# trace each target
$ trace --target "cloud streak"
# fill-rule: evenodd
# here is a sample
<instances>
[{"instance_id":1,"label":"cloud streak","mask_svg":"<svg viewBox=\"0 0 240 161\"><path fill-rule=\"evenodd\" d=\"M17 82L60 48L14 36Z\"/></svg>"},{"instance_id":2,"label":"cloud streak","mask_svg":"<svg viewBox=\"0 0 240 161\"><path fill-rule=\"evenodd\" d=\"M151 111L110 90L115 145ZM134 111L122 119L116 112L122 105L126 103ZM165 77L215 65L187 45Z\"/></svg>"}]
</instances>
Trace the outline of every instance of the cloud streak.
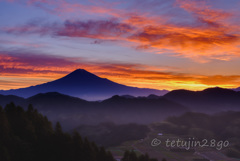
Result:
<instances>
[{"instance_id":1,"label":"cloud streak","mask_svg":"<svg viewBox=\"0 0 240 161\"><path fill-rule=\"evenodd\" d=\"M99 62L94 62L79 58L57 57L31 51L17 50L19 51L0 51L0 65L1 77L0 82L4 83L0 87L3 89L8 89L24 87L43 83L57 79L71 72L76 69L81 68L85 69L101 77L106 78L119 83L136 87L162 89L175 89L186 88L194 90L199 89L203 89L209 87L218 86L230 88L238 87L240 84L240 75L214 75L210 76L185 73L178 73L172 71L166 67L156 69L156 67L148 66L140 64L135 64Z\"/></svg>"},{"instance_id":2,"label":"cloud streak","mask_svg":"<svg viewBox=\"0 0 240 161\"><path fill-rule=\"evenodd\" d=\"M83 37L97 39L103 39L118 40L122 38L120 37L124 37L134 30L134 29L131 25L123 23L120 23L115 20L109 20L105 21L89 21L85 22L77 21L66 21L63 28L56 32L57 37L58 36L77 37Z\"/></svg>"},{"instance_id":3,"label":"cloud streak","mask_svg":"<svg viewBox=\"0 0 240 161\"><path fill-rule=\"evenodd\" d=\"M56 13L64 13L66 12L75 13L79 10L88 14L102 14L111 16L114 18L105 18L102 20L78 20L77 18L65 20L64 23L54 23L42 24L38 22L30 23L21 26L13 27L7 27L3 29L5 32L13 34L29 34L50 35L56 37L83 38L106 40L116 40L126 42L124 44L133 43L137 49L153 51L157 54L166 53L172 53L171 55L186 57L201 62L206 62L215 59L223 60L227 61L240 56L240 49L239 45L240 41L240 25L232 24L231 18L239 13L214 8L205 1L189 0L177 0L172 4L177 8L175 15L179 12L179 16L174 17L169 13L151 13L146 10L141 11L137 8L132 11L128 11L127 8L118 9L117 7L122 3L110 4L106 2L102 5L98 6L69 2L62 0L58 2L45 0L39 1L31 0L29 1L23 1L29 5L40 6L46 6ZM180 14L184 12L187 13L192 22L188 23L184 22L185 18ZM178 18L180 22L176 23L171 20L173 18ZM166 5L166 1L162 1L157 3L160 5ZM154 2L149 2L145 5L152 5L154 9ZM113 6L113 9L109 9L109 5Z\"/></svg>"},{"instance_id":4,"label":"cloud streak","mask_svg":"<svg viewBox=\"0 0 240 161\"><path fill-rule=\"evenodd\" d=\"M162 0L140 1L135 0L128 2L118 0L111 2L104 0L81 0L83 1L67 0L7 0L13 4L16 3L30 7L36 7L42 10L48 14L50 19L44 21L37 19L21 24L15 25L1 25L0 30L0 34L9 39L2 38L0 42L3 47L4 45L6 50L0 49L0 65L2 88L9 88L22 87L41 83L59 78L72 71L78 68L83 68L100 76L108 78L119 83L134 86L161 89L175 89L179 88L194 89L201 89L214 86L218 86L232 88L239 86L240 79L238 74L224 75L208 75L174 71L170 68L143 65L134 63L104 62L90 61L86 59L76 57L72 58L59 56L53 56L45 52L39 52L40 50L55 51L55 54L62 49L63 51L67 48L57 46L64 41L67 43L75 41L73 45L77 45L78 39L80 44L85 47L85 41L90 39L93 44L102 44L97 47L106 49L108 44L104 44L105 41L111 41L111 45L125 46L140 50L144 50L144 55L141 60L147 57L145 53L164 54L164 59L168 59L167 55L174 57L185 57L184 61L188 63L193 61L203 63L213 61L213 63L234 60L238 60L240 56L240 25L238 21L239 13L237 5L231 4L234 9L229 10L214 4L221 2L214 0ZM14 40L16 35L19 39L22 37L29 39L29 43ZM43 39L44 44L37 44L35 41L38 37ZM21 46L29 49L25 50L20 49L16 50L16 46ZM112 53L115 60L119 57L114 55L121 52ZM48 44L51 40L54 43L52 47ZM90 56L85 56L93 60L90 53ZM41 48L45 45L50 48ZM76 50L67 50L76 53ZM99 48L92 47L94 51ZM197 65L193 62L193 68ZM182 70L188 70L184 66ZM209 73L204 71L198 73ZM74 41L65 41L66 39ZM23 81L25 77L27 81Z\"/></svg>"}]
</instances>

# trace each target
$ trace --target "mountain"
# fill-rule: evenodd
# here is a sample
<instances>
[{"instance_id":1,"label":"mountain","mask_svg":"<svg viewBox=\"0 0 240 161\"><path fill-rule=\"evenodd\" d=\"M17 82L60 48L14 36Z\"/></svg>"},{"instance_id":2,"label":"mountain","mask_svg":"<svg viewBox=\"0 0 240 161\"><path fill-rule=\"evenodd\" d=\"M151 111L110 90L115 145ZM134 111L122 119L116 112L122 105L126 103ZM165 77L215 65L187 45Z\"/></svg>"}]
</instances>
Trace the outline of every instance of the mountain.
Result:
<instances>
[{"instance_id":1,"label":"mountain","mask_svg":"<svg viewBox=\"0 0 240 161\"><path fill-rule=\"evenodd\" d=\"M163 97L167 99L183 105L194 111L201 112L209 113L229 110L240 111L240 92L238 92L233 90L216 87L217 88L209 88L202 91L197 91L179 90L175 90L170 92L163 96Z\"/></svg>"},{"instance_id":2,"label":"mountain","mask_svg":"<svg viewBox=\"0 0 240 161\"><path fill-rule=\"evenodd\" d=\"M240 91L240 87L233 89L235 91Z\"/></svg>"},{"instance_id":3,"label":"mountain","mask_svg":"<svg viewBox=\"0 0 240 161\"><path fill-rule=\"evenodd\" d=\"M185 112L190 111L209 113L213 113L232 110L233 111L240 111L240 93L232 90L220 88L211 88L201 91L175 90L162 96L150 95L146 97L134 97L130 95L124 95L122 96L116 95L102 101L87 101L76 97L70 96L56 92L42 93L27 98L23 98L11 95L8 96L4 95L0 95L0 105L5 106L8 102L13 102L18 105L22 106L26 108L28 104L32 104L42 113L50 118L52 122L60 121L65 128L73 128L81 124L95 124L103 122L128 123L134 122L144 124L154 122L158 122L169 116L176 116Z\"/></svg>"},{"instance_id":4,"label":"mountain","mask_svg":"<svg viewBox=\"0 0 240 161\"><path fill-rule=\"evenodd\" d=\"M19 105L27 109L28 105L31 104L40 112L48 117L52 122L60 121L65 129L70 129L75 127L81 124L97 124L103 122L128 123L132 122L145 124L153 122L157 122L162 120L169 116L178 115L183 113L189 111L186 107L177 103L168 100L164 98L152 99L145 97L133 97L127 98L124 96L120 96L116 95L108 99L101 101L89 101L83 100L79 98L66 95L55 92L51 92L49 93L44 93L38 94L28 98L22 98L14 96L8 96L0 95L0 105L5 107L7 99L9 102L8 103L13 102L17 105Z\"/></svg>"},{"instance_id":5,"label":"mountain","mask_svg":"<svg viewBox=\"0 0 240 161\"><path fill-rule=\"evenodd\" d=\"M85 107L89 105L91 103L87 101L79 98L66 95L55 92L50 92L48 93L41 93L33 96L26 99L26 103L29 104L33 104L35 108L36 108L39 110L52 110L50 111L57 110L70 110L79 109L79 108L84 106Z\"/></svg>"},{"instance_id":6,"label":"mountain","mask_svg":"<svg viewBox=\"0 0 240 161\"><path fill-rule=\"evenodd\" d=\"M40 93L54 92L58 92L64 94L77 97L88 100L100 100L108 98L114 95L125 95L142 96L146 96L150 94L163 95L168 92L165 90L159 90L143 88L139 88L122 85L109 80L104 78L99 77L82 69L78 69L73 72L69 74L64 77L54 81L38 85L25 88L8 90L4 91L1 89L0 94L9 95L14 95L27 98Z\"/></svg>"},{"instance_id":7,"label":"mountain","mask_svg":"<svg viewBox=\"0 0 240 161\"><path fill-rule=\"evenodd\" d=\"M1 106L5 107L7 103L8 105L10 102L14 102L15 104L22 105L25 101L25 99L24 98L12 95L1 95L0 93L0 106Z\"/></svg>"}]
</instances>

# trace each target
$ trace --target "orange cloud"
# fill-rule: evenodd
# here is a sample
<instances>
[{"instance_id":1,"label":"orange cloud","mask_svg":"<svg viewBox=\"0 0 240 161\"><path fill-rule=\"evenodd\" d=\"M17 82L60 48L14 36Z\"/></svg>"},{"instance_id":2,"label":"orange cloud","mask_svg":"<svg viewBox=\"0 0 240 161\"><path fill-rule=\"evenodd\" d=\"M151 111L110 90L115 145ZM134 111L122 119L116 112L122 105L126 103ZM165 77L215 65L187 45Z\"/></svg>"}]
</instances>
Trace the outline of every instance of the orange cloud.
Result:
<instances>
[{"instance_id":1,"label":"orange cloud","mask_svg":"<svg viewBox=\"0 0 240 161\"><path fill-rule=\"evenodd\" d=\"M138 64L129 64L98 62L93 62L82 59L69 58L63 57L55 57L48 55L40 55L36 53L32 53L8 52L5 51L0 53L0 69L1 73L0 84L0 89L5 89L20 88L43 83L60 78L78 68L83 68L101 77L106 78L121 84L138 87L145 88L166 89L170 90L184 88L184 89L197 90L217 86L229 88L235 88L240 86L240 75L211 75L211 76L172 72L168 67L157 68L155 67Z\"/></svg>"},{"instance_id":2,"label":"orange cloud","mask_svg":"<svg viewBox=\"0 0 240 161\"><path fill-rule=\"evenodd\" d=\"M69 2L64 0L56 1L43 0L39 1L35 0L23 0L22 2L39 7L50 13L62 15L68 13L77 15L80 12L90 15L99 16L105 16L105 20L98 20L80 21L75 18L72 20L66 20L64 24L52 25L32 24L4 29L7 33L35 34L57 36L74 37L105 40L114 40L117 44L119 40L127 45L132 46L132 42L137 49L149 50L157 54L167 53L171 53L171 56L180 56L189 58L199 62L206 62L215 59L227 61L240 56L240 24L232 22L232 18L238 14L236 12L218 9L208 4L208 1L190 0L176 0L174 5L177 9L176 13L171 13L151 12L148 10L141 10L136 7L131 9L122 7L120 10L119 6L123 2L114 3L90 1L89 5L75 2ZM157 6L152 2L147 2L144 4L153 8ZM187 11L189 17L184 17L180 14ZM171 19L179 19L177 24ZM156 4L160 5L166 3L162 1ZM185 23L185 19L189 19L190 23ZM115 18L108 18L110 16Z\"/></svg>"},{"instance_id":3,"label":"orange cloud","mask_svg":"<svg viewBox=\"0 0 240 161\"><path fill-rule=\"evenodd\" d=\"M204 1L192 0L176 0L176 3L182 8L187 11L191 13L195 16L201 20L202 20L208 23L208 25L215 27L218 26L217 23L219 21L221 21L225 19L229 18L234 14L229 13L219 9L212 9L210 5L207 4L207 1L203 0Z\"/></svg>"},{"instance_id":4,"label":"orange cloud","mask_svg":"<svg viewBox=\"0 0 240 161\"><path fill-rule=\"evenodd\" d=\"M130 37L129 36L129 40L138 43L142 46L147 49L152 47L156 49L161 53L162 51L167 50L170 52L187 57L195 59L198 58L217 59L224 60L228 60L235 56L239 56L240 49L238 45L240 42L239 36L235 34L228 34L221 31L217 31L206 29L199 29L187 27L182 27L172 26L168 26L153 26L145 27L142 32L140 32Z\"/></svg>"}]
</instances>

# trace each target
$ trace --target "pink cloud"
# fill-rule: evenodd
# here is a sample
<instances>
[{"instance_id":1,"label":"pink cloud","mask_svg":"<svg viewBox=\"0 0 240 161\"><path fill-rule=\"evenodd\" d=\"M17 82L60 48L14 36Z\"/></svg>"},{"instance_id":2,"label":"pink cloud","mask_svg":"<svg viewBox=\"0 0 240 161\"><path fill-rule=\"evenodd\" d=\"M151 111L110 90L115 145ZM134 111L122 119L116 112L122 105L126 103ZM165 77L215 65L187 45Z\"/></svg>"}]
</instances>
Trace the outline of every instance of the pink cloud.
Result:
<instances>
[{"instance_id":1,"label":"pink cloud","mask_svg":"<svg viewBox=\"0 0 240 161\"><path fill-rule=\"evenodd\" d=\"M56 37L73 37L106 40L120 40L126 44L133 43L137 49L154 51L157 55L165 52L170 53L175 53L175 56L180 56L189 58L201 62L206 62L215 59L223 60L227 61L239 56L240 49L239 45L240 41L240 24L232 23L230 18L239 13L221 10L209 5L207 1L189 0L176 0L174 6L177 11L173 14L177 17L172 17L173 13L163 13L155 11L157 6L164 6L173 7L169 1L162 1L144 2L138 5L137 1L133 4L137 7L130 9L126 7L121 9L119 7L123 2L116 3L98 2L102 5L97 6L95 1L90 1L89 5L73 2L69 2L64 0L56 1L40 0L42 1L32 0L26 0L21 2L40 7L44 7L52 12L59 14L63 14L67 13L76 14L83 12L88 15L92 14L108 16L101 20L79 20L75 18L67 20L63 23L54 23L50 24L32 23L20 26L4 28L3 30L8 33L19 34L31 34L50 35ZM172 18L186 20L182 16L176 12L188 12L192 19L192 23L177 22L171 22ZM144 6L152 6L153 12L144 9ZM109 18L109 15L114 18Z\"/></svg>"},{"instance_id":2,"label":"pink cloud","mask_svg":"<svg viewBox=\"0 0 240 161\"><path fill-rule=\"evenodd\" d=\"M132 64L112 62L113 63L105 62L94 62L86 60L87 59L78 58L58 57L31 51L17 50L19 51L0 51L0 67L1 77L0 82L4 82L4 88L9 89L15 87L21 87L38 84L57 79L79 68L85 69L101 77L109 79L122 84L140 87L144 87L160 89L176 89L180 88L193 89L201 89L214 86L219 86L231 88L239 86L240 76L238 75L214 75L210 76L189 74L187 73L181 73L173 72L167 67L156 68L156 67L139 64ZM18 83L21 79L25 82Z\"/></svg>"}]
</instances>

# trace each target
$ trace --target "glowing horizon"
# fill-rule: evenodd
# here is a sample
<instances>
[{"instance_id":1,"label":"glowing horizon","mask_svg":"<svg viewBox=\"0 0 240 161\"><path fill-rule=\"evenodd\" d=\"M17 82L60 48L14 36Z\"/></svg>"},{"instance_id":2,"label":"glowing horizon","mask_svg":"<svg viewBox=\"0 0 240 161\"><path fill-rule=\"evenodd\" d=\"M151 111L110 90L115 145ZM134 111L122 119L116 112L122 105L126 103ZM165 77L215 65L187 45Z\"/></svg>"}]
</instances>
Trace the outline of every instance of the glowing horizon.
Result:
<instances>
[{"instance_id":1,"label":"glowing horizon","mask_svg":"<svg viewBox=\"0 0 240 161\"><path fill-rule=\"evenodd\" d=\"M240 3L236 0L231 0L227 2L223 0L167 0L126 1L112 0L84 0L80 2L75 0L0 0L0 48L0 90L16 89L44 83L60 78L79 68L84 69L99 76L121 84L135 87L172 90L177 89L200 90L211 87L236 88L240 86L240 31L239 12Z\"/></svg>"}]
</instances>

